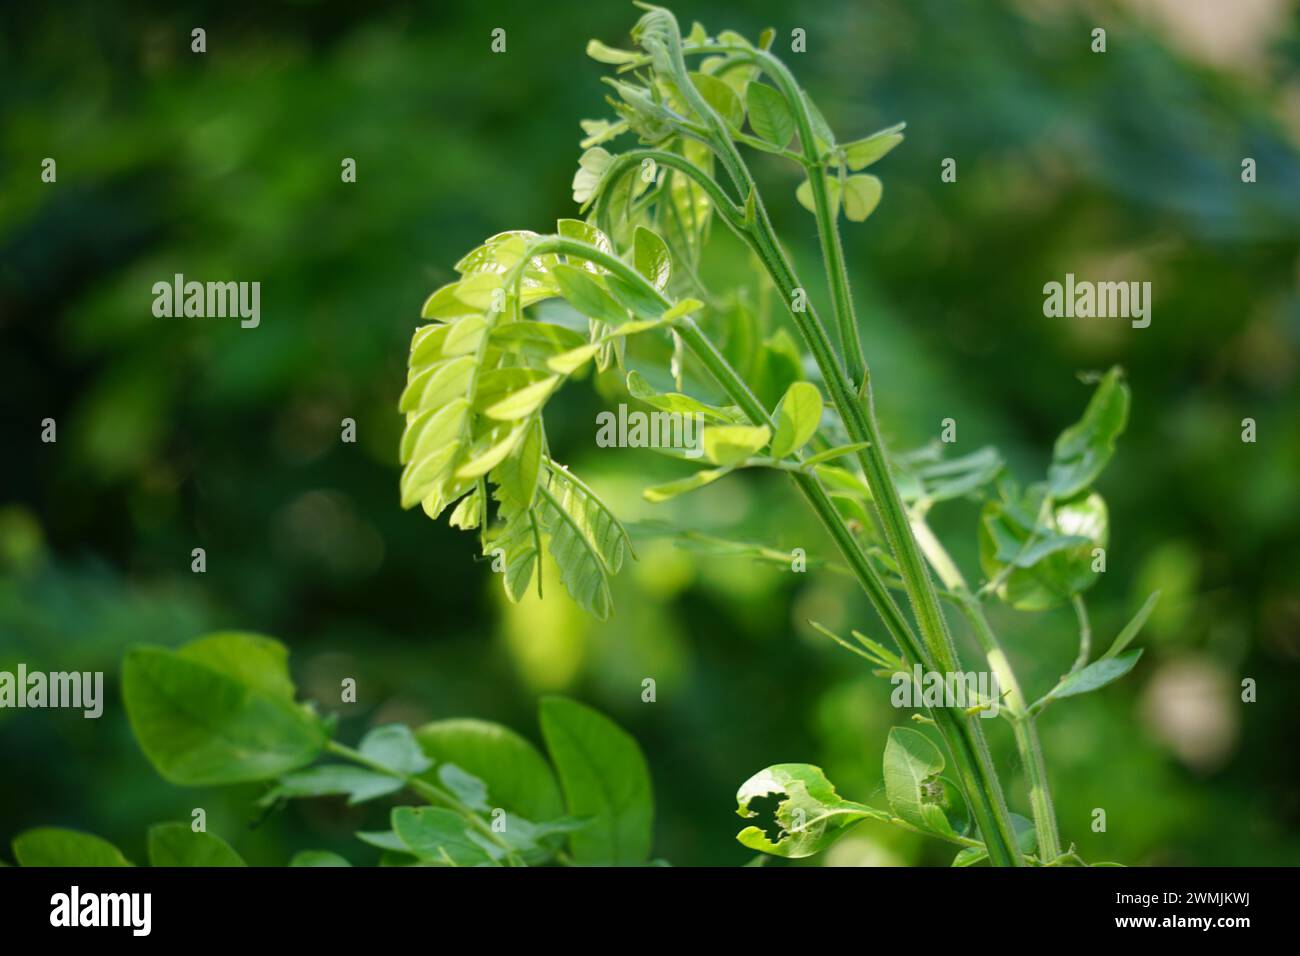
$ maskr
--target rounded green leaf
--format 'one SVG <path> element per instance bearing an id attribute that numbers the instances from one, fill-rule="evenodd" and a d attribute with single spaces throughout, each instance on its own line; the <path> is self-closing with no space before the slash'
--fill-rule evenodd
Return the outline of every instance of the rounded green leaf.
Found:
<path id="1" fill-rule="evenodd" d="M 767 444 L 771 436 L 770 429 L 766 426 L 720 425 L 704 428 L 702 439 L 705 456 L 713 463 L 725 466 L 734 465 L 754 455 Z"/>
<path id="2" fill-rule="evenodd" d="M 124 867 L 132 865 L 115 846 L 99 837 L 73 830 L 51 827 L 43 827 L 24 831 L 14 838 L 12 845 L 15 859 L 20 866 L 31 867 Z"/>
<path id="3" fill-rule="evenodd" d="M 289 867 L 350 867 L 351 863 L 340 855 L 329 851 L 315 850 L 304 850 L 295 854 L 289 862 Z"/>
<path id="4" fill-rule="evenodd" d="M 423 725 L 415 731 L 415 736 L 424 754 L 437 764 L 453 764 L 483 781 L 488 789 L 488 798 L 492 805 L 534 821 L 552 820 L 564 814 L 564 805 L 559 786 L 549 764 L 532 744 L 514 731 L 500 724 L 475 719 L 461 718 L 437 721 Z"/>
<path id="5" fill-rule="evenodd" d="M 817 431 L 823 410 L 823 400 L 816 386 L 808 382 L 801 381 L 791 384 L 775 410 L 776 430 L 771 442 L 771 455 L 778 460 L 784 458 L 805 445 Z"/>
<path id="6" fill-rule="evenodd" d="M 880 202 L 883 190 L 882 182 L 874 175 L 862 174 L 848 177 L 843 184 L 842 197 L 845 215 L 850 221 L 861 222 L 870 216 Z"/>
<path id="7" fill-rule="evenodd" d="M 294 703 L 283 654 L 268 648 L 269 639 L 233 634 L 205 638 L 177 651 L 145 646 L 132 649 L 125 657 L 122 674 L 123 694 L 128 717 L 141 748 L 162 777 L 176 784 L 196 786 L 270 779 L 310 763 L 321 751 L 328 737 L 320 720 L 306 708 Z"/>
<path id="8" fill-rule="evenodd" d="M 689 78 L 706 102 L 717 112 L 728 126 L 737 130 L 743 125 L 745 117 L 745 107 L 733 88 L 721 79 L 707 74 L 692 73 Z"/>
<path id="9" fill-rule="evenodd" d="M 152 826 L 148 832 L 148 856 L 151 867 L 241 867 L 246 865 L 238 853 L 219 837 L 202 831 L 193 831 L 189 825 L 180 823 L 168 823 Z"/>

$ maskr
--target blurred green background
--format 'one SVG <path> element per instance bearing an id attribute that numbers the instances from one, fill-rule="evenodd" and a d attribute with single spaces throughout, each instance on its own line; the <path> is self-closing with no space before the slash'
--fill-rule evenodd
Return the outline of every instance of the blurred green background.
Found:
<path id="1" fill-rule="evenodd" d="M 471 536 L 397 507 L 397 401 L 419 305 L 466 250 L 503 228 L 549 229 L 571 204 L 580 119 L 610 115 L 586 39 L 627 46 L 631 4 L 154 3 L 5 6 L 0 15 L 0 448 L 0 668 L 105 670 L 109 702 L 98 722 L 68 711 L 0 711 L 0 844 L 30 825 L 65 825 L 101 833 L 140 861 L 146 825 L 207 807 L 209 825 L 254 863 L 282 864 L 296 848 L 323 846 L 372 863 L 352 829 L 379 829 L 385 809 L 305 801 L 263 820 L 252 805 L 257 788 L 185 791 L 161 781 L 134 744 L 116 691 L 118 660 L 132 642 L 175 645 L 214 628 L 259 630 L 287 641 L 301 692 L 340 714 L 347 742 L 375 723 L 469 715 L 507 723 L 536 741 L 537 696 L 558 690 L 604 710 L 634 733 L 649 757 L 658 803 L 656 854 L 676 864 L 743 864 L 733 792 L 751 773 L 778 761 L 818 762 L 847 797 L 881 803 L 880 753 L 894 712 L 886 685 L 808 629 L 806 619 L 872 630 L 875 618 L 848 580 L 688 552 L 647 538 L 616 582 L 616 615 L 605 625 L 585 619 L 551 582 L 546 602 L 509 606 Z M 1140 642 L 1150 648 L 1130 679 L 1048 710 L 1041 727 L 1063 832 L 1085 857 L 1145 865 L 1300 862 L 1300 750 L 1296 746 L 1300 645 L 1300 396 L 1300 14 L 1292 2 L 820 2 L 678 3 L 678 18 L 753 36 L 770 24 L 787 54 L 791 28 L 807 30 L 808 52 L 786 57 L 844 139 L 905 119 L 908 140 L 877 167 L 886 196 L 871 220 L 844 230 L 881 419 L 895 448 L 925 444 L 954 416 L 962 449 L 997 444 L 1021 481 L 1043 475 L 1055 433 L 1078 416 L 1089 393 L 1075 373 L 1123 363 L 1134 391 L 1131 425 L 1099 487 L 1112 509 L 1108 573 L 1088 595 L 1099 642 L 1107 642 L 1155 587 L 1164 597 Z M 595 448 L 596 391 L 575 386 L 547 414 L 552 447 L 630 520 L 666 516 L 701 529 L 827 556 L 828 545 L 786 483 L 748 475 L 656 509 L 640 501 L 641 486 L 680 470 L 648 453 Z M 1153 281 L 1153 324 L 1044 318 L 1041 286 L 1066 274 Z M 151 285 L 174 275 L 262 282 L 262 323 L 153 317 Z M 1069 608 L 1039 616 L 994 610 L 1029 694 L 1042 694 L 1074 658 Z M 817 266 L 814 220 L 795 204 L 796 171 L 759 154 L 753 161 L 778 227 L 806 275 Z M 818 863 L 947 864 L 946 846 L 865 823 Z M 936 527 L 975 578 L 975 503 L 953 503 L 934 514 Z M 988 730 L 1015 809 L 1026 812 L 1022 775 L 1005 725 Z M 712 278 L 735 280 L 736 243 L 719 228 Z M 332 705 L 345 676 L 358 678 L 360 703 Z M 190 573 L 191 548 L 207 549 L 207 574 Z M 190 53 L 191 28 L 206 28 L 208 53 Z M 339 442 L 341 418 L 357 420 L 358 443 Z M 942 158 L 957 158 L 958 182 L 939 182 Z M 1242 678 L 1258 681 L 1258 703 L 1240 703 Z M 357 159 L 357 183 L 340 182 L 341 158 Z M 57 419 L 57 444 L 39 441 L 43 418 Z M 1241 183 L 1241 158 L 1257 160 L 1258 182 Z M 1089 50 L 1095 26 L 1108 30 L 1106 54 Z M 1093 807 L 1107 809 L 1107 833 L 1090 831 Z M 507 52 L 489 52 L 493 28 L 507 30 Z M 57 183 L 40 182 L 43 158 L 57 160 Z M 1240 441 L 1244 417 L 1258 421 L 1258 442 Z M 657 680 L 657 703 L 641 702 L 642 678 Z"/>

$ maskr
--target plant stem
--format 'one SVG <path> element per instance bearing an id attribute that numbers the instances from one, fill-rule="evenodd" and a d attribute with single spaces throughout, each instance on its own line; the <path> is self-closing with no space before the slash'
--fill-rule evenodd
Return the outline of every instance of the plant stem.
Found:
<path id="1" fill-rule="evenodd" d="M 761 260 L 784 300 L 801 335 L 817 363 L 834 404 L 853 441 L 866 444 L 857 452 L 929 654 L 920 660 L 933 659 L 933 670 L 957 671 L 955 647 L 940 608 L 937 593 L 913 536 L 886 458 L 873 411 L 868 369 L 863 363 L 859 389 L 853 390 L 810 303 L 804 312 L 795 308 L 798 282 L 789 261 L 780 246 L 760 195 L 747 168 L 729 139 L 715 145 L 728 155 L 724 167 L 737 170 L 742 187 L 754 204 L 755 216 L 740 233 Z M 976 786 L 967 791 L 988 814 L 982 821 L 992 860 L 998 864 L 1002 855 L 994 847 L 1000 841 L 1008 862 L 1022 862 L 1006 802 L 982 729 L 967 715 L 956 716 L 958 745 L 950 738 L 955 760 L 962 761 L 958 748 L 971 758 L 970 775 Z M 810 150 L 812 142 L 807 110 L 801 99 L 795 115 Z M 842 256 L 832 272 L 844 281 Z M 829 225 L 819 216 L 819 229 L 824 235 Z M 856 323 L 851 323 L 856 341 Z"/>
<path id="2" fill-rule="evenodd" d="M 1020 865 L 1024 862 L 981 729 L 958 708 L 937 708 L 932 713 L 949 747 L 994 865 Z M 914 633 L 883 582 L 816 477 L 805 473 L 792 473 L 791 478 L 807 499 L 853 571 L 898 646 L 928 670 L 955 668 L 937 668 L 929 648 Z M 775 426 L 758 398 L 707 337 L 688 316 L 673 324 L 684 341 L 753 424 Z M 507 287 L 533 256 L 554 252 L 580 257 L 603 267 L 660 300 L 666 310 L 672 303 L 629 265 L 613 255 L 577 240 L 561 237 L 546 237 L 530 243 L 520 264 L 505 279 Z"/>
<path id="3" fill-rule="evenodd" d="M 1074 673 L 1087 665 L 1091 652 L 1091 628 L 1086 605 L 1081 595 L 1076 593 L 1072 597 L 1072 603 L 1079 623 L 1079 650 L 1075 661 L 1071 668 L 1070 673 Z"/>
<path id="4" fill-rule="evenodd" d="M 926 523 L 923 506 L 913 511 L 912 526 L 915 537 L 946 588 L 959 597 L 959 607 L 969 623 L 993 673 L 1004 691 L 1014 737 L 1026 774 L 1031 808 L 1040 856 L 1045 860 L 1055 859 L 1061 851 L 1056 819 L 1035 718 L 1029 711 L 1017 678 L 1004 651 L 989 624 L 979 601 L 970 591 L 959 568 Z"/>

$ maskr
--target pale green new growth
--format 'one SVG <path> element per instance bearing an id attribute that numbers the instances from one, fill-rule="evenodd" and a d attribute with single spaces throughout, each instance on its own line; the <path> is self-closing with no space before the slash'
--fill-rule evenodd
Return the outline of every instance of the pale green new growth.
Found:
<path id="1" fill-rule="evenodd" d="M 635 50 L 590 41 L 588 55 L 615 69 L 608 82 L 613 119 L 586 120 L 572 193 L 586 220 L 563 219 L 550 237 L 516 230 L 494 236 L 456 265 L 461 278 L 430 295 L 412 341 L 408 383 L 398 407 L 405 416 L 401 502 L 437 517 L 453 505 L 452 525 L 479 530 L 511 601 L 521 598 L 548 553 L 573 599 L 600 619 L 612 612 L 611 581 L 632 541 L 591 487 L 550 457 L 544 418 L 546 404 L 567 381 L 591 368 L 618 371 L 631 401 L 704 421 L 697 446 L 657 450 L 695 464 L 697 471 L 644 490 L 648 501 L 663 502 L 754 467 L 784 472 L 814 510 L 843 563 L 821 562 L 858 580 L 899 653 L 857 634 L 864 651 L 830 634 L 885 674 L 918 664 L 925 673 L 963 670 L 941 599 L 967 622 L 1002 689 L 998 712 L 1010 721 L 1026 774 L 1032 822 L 1010 812 L 978 716 L 992 705 L 931 707 L 922 721 L 938 730 L 948 757 L 921 731 L 897 727 L 890 735 L 883 766 L 890 812 L 844 801 L 816 767 L 786 764 L 765 769 L 740 789 L 741 815 L 758 795 L 780 793 L 775 841 L 755 826 L 740 833 L 741 843 L 776 855 L 801 857 L 822 849 L 856 821 L 869 818 L 932 834 L 962 847 L 954 865 L 1079 862 L 1060 842 L 1034 716 L 1049 702 L 1100 688 L 1133 668 L 1140 652 L 1124 652 L 1150 606 L 1095 664 L 1081 594 L 1096 582 L 1110 534 L 1105 502 L 1093 488 L 1127 422 L 1129 394 L 1118 367 L 1103 375 L 1081 420 L 1060 435 L 1044 480 L 1022 489 L 1005 475 L 1002 457 L 991 447 L 946 460 L 936 446 L 893 455 L 882 443 L 839 234 L 840 218 L 863 222 L 883 201 L 882 179 L 864 172 L 903 142 L 903 123 L 843 143 L 784 64 L 770 52 L 771 30 L 756 44 L 731 31 L 712 36 L 697 22 L 685 37 L 669 11 L 645 5 L 632 34 Z M 1023 611 L 1073 604 L 1084 623 L 1076 665 L 1039 702 L 1029 705 L 983 609 L 994 596 Z M 794 196 L 815 218 L 834 321 L 819 317 L 775 232 L 741 146 L 792 161 L 802 176 Z M 974 590 L 926 522 L 931 507 L 968 496 L 985 499 L 978 532 L 983 585 Z M 759 270 L 751 293 L 707 289 L 698 269 L 717 219 L 747 247 Z M 816 368 L 815 381 L 804 381 L 801 350 L 767 309 L 775 297 Z M 770 561 L 775 549 L 744 543 L 730 550 Z M 427 811 L 406 826 L 434 833 L 441 820 Z M 620 857 L 626 842 L 613 830 L 605 839 Z M 721 540 L 686 531 L 682 541 Z M 893 593 L 906 595 L 907 615 Z"/>

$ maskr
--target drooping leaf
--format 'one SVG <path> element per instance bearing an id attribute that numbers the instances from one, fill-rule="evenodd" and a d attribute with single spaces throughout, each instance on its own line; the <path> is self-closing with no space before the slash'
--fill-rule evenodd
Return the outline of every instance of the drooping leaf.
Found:
<path id="1" fill-rule="evenodd" d="M 573 861 L 585 865 L 642 865 L 648 860 L 651 847 L 653 814 L 653 796 L 648 767 L 636 741 L 612 721 L 588 707 L 563 697 L 546 697 L 539 706 L 542 733 L 560 781 L 570 816 L 591 819 L 588 825 L 570 835 L 569 842 Z"/>
<path id="2" fill-rule="evenodd" d="M 645 499 L 653 503 L 660 503 L 710 484 L 734 470 L 729 467 L 722 467 L 713 469 L 703 469 L 681 479 L 645 488 L 642 493 Z"/>
<path id="3" fill-rule="evenodd" d="M 153 867 L 244 867 L 246 863 L 229 844 L 218 836 L 202 831 L 193 831 L 190 825 L 179 823 L 168 823 L 152 826 L 148 832 L 148 860 Z"/>
<path id="4" fill-rule="evenodd" d="M 282 655 L 265 649 L 265 637 L 250 642 L 247 635 L 218 635 L 174 651 L 153 647 L 137 647 L 126 653 L 122 674 L 124 701 L 132 729 L 144 753 L 162 776 L 175 784 L 195 786 L 271 779 L 310 763 L 322 750 L 328 736 L 319 718 L 295 702 Z M 264 650 L 240 657 L 258 646 Z"/>
<path id="5" fill-rule="evenodd" d="M 559 569 L 564 587 L 579 605 L 601 620 L 606 620 L 613 606 L 608 579 L 621 568 L 625 548 L 630 550 L 630 542 L 620 522 L 594 492 L 569 472 L 549 461 L 540 480 L 537 512 L 543 528 L 550 537 L 550 551 Z"/>
<path id="6" fill-rule="evenodd" d="M 1072 497 L 1090 486 L 1108 463 L 1114 452 L 1115 441 L 1126 427 L 1129 407 L 1129 389 L 1123 381 L 1120 367 L 1112 367 L 1100 381 L 1081 419 L 1061 433 L 1056 441 L 1048 474 L 1049 490 L 1053 497 L 1060 499 Z"/>
<path id="7" fill-rule="evenodd" d="M 632 62 L 639 60 L 642 54 L 635 51 L 624 50 L 611 47 L 594 38 L 589 40 L 586 49 L 587 56 L 601 63 L 616 65 Z"/>

